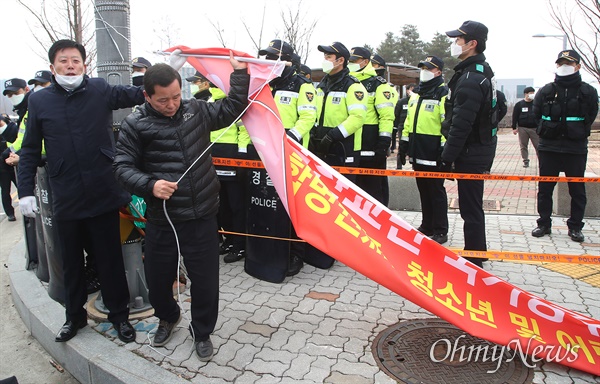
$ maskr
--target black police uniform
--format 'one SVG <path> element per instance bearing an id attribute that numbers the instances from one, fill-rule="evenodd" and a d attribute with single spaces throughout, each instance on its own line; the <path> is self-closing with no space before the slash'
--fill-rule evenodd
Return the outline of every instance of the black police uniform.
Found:
<path id="1" fill-rule="evenodd" d="M 598 112 L 598 94 L 596 89 L 581 80 L 581 75 L 577 72 L 567 76 L 556 76 L 555 81 L 547 84 L 536 94 L 533 104 L 535 117 L 540 121 L 537 130 L 540 137 L 538 149 L 540 176 L 558 176 L 560 172 L 564 172 L 567 177 L 583 177 L 586 167 L 588 150 L 587 146 L 592 124 Z M 571 214 L 567 222 L 568 229 L 580 231 L 584 225 L 583 220 L 586 203 L 585 183 L 568 183 L 569 191 L 571 198 Z M 538 194 L 537 198 L 539 218 L 537 222 L 539 227 L 551 228 L 552 196 L 556 182 L 539 182 L 538 187 Z"/>
<path id="2" fill-rule="evenodd" d="M 447 131 L 447 141 L 441 157 L 443 168 L 454 162 L 455 172 L 462 173 L 482 174 L 486 172 L 493 160 L 497 140 L 491 116 L 494 90 L 492 84 L 493 72 L 485 60 L 485 54 L 481 53 L 470 57 L 461 62 L 454 68 L 455 72 L 448 85 L 450 90 L 446 108 L 446 120 L 443 124 L 443 129 Z M 461 216 L 464 221 L 464 228 L 465 250 L 487 250 L 483 204 L 484 181 L 459 179 L 458 184 L 459 206 Z M 481 259 L 470 260 L 481 267 Z"/>

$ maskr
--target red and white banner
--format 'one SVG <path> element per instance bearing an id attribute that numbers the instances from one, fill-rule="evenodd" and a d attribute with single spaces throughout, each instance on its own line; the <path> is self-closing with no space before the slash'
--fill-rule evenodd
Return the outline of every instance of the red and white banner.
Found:
<path id="1" fill-rule="evenodd" d="M 263 86 L 273 74 L 280 73 L 281 67 L 273 68 L 273 63 L 254 59 L 246 54 L 234 51 L 234 55 L 250 59 L 248 66 L 252 79 L 251 103 L 244 116 L 244 123 L 276 189 L 288 211 L 298 236 L 332 257 L 405 298 L 474 336 L 521 351 L 526 354 L 576 368 L 596 375 L 600 374 L 600 321 L 577 313 L 547 301 L 516 287 L 476 266 L 423 235 L 397 215 L 379 203 L 307 150 L 288 138 L 285 133 L 268 86 Z M 227 90 L 231 66 L 228 61 L 230 51 L 224 48 L 192 49 L 179 46 L 168 50 L 180 49 L 189 56 L 188 62 L 213 82 Z"/>

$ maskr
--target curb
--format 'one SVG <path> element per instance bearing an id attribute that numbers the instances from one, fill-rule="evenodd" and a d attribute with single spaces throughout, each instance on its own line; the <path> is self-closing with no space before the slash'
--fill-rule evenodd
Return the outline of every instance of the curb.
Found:
<path id="1" fill-rule="evenodd" d="M 25 245 L 23 239 L 11 251 L 8 259 L 9 277 L 13 302 L 23 322 L 31 334 L 54 359 L 82 384 L 124 384 L 139 383 L 158 384 L 171 383 L 176 384 L 189 382 L 105 338 L 89 326 L 79 331 L 76 337 L 65 343 L 54 342 L 55 333 L 64 323 L 64 308 L 49 297 L 46 290 L 33 272 L 25 269 Z"/>

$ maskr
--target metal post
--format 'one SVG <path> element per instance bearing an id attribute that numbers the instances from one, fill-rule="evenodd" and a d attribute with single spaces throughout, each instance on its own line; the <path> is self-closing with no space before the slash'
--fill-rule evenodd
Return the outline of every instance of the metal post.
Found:
<path id="1" fill-rule="evenodd" d="M 566 33 L 564 36 L 563 34 L 563 50 L 567 50 L 567 43 L 568 41 Z"/>
<path id="2" fill-rule="evenodd" d="M 130 11 L 129 0 L 95 0 L 96 35 L 97 57 L 97 68 L 98 76 L 105 79 L 110 85 L 131 85 L 131 80 L 130 64 L 131 60 L 130 29 Z M 118 131 L 122 120 L 131 113 L 131 108 L 113 111 L 113 130 Z"/>

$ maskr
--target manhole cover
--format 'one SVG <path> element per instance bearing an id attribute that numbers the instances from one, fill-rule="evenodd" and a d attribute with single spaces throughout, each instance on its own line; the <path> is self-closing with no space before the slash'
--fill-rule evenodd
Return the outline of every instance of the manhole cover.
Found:
<path id="1" fill-rule="evenodd" d="M 483 200 L 483 201 L 482 205 L 484 210 L 495 211 L 500 211 L 501 209 L 501 205 L 500 201 L 496 200 Z M 452 198 L 449 204 L 449 208 L 456 209 L 460 208 L 459 207 L 459 199 L 457 198 Z"/>
<path id="2" fill-rule="evenodd" d="M 511 384 L 531 383 L 534 376 L 533 370 L 527 367 L 513 351 L 507 351 L 500 346 L 472 336 L 441 319 L 425 319 L 400 322 L 386 329 L 375 338 L 372 347 L 372 352 L 380 368 L 390 376 L 401 382 L 410 384 L 423 383 L 430 384 L 447 383 L 466 384 L 464 383 Z"/>

